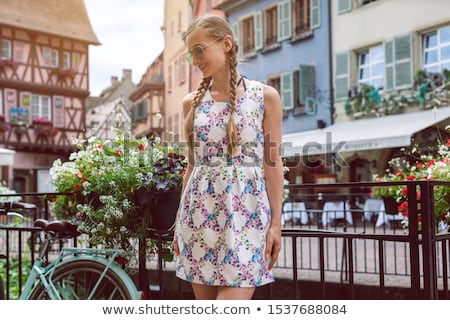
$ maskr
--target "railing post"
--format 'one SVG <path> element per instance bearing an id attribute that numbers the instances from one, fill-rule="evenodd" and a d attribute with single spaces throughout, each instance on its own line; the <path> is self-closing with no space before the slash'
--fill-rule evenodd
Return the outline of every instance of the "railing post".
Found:
<path id="1" fill-rule="evenodd" d="M 424 298 L 429 299 L 438 299 L 436 260 L 436 227 L 434 211 L 434 194 L 433 185 L 430 181 L 426 181 L 419 184 L 421 197 L 420 200 L 420 209 L 416 212 L 421 214 L 422 226 L 421 231 L 422 239 L 423 261 Z M 415 188 L 408 188 L 408 197 L 413 196 L 413 207 L 416 211 L 417 203 Z M 414 218 L 415 229 L 418 229 L 417 214 L 413 214 Z M 411 196 L 410 192 L 415 194 Z M 418 280 L 420 280 L 420 273 Z"/>

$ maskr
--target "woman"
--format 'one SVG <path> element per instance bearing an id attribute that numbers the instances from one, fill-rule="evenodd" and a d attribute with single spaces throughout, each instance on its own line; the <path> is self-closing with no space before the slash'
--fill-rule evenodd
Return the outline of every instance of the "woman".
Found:
<path id="1" fill-rule="evenodd" d="M 186 59 L 201 70 L 203 78 L 197 89 L 186 96 L 183 102 L 185 118 L 185 133 L 189 143 L 189 163 L 184 182 L 174 237 L 177 276 L 191 283 L 196 299 L 252 299 L 255 288 L 274 281 L 272 271 L 281 247 L 281 216 L 283 184 L 283 167 L 280 155 L 282 112 L 279 94 L 275 89 L 256 81 L 250 81 L 241 76 L 237 69 L 237 47 L 230 26 L 224 18 L 217 16 L 205 16 L 194 20 L 183 36 L 188 49 Z"/>

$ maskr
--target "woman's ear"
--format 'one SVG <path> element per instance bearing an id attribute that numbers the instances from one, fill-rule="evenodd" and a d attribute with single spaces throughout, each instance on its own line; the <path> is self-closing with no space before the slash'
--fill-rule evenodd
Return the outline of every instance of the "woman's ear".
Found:
<path id="1" fill-rule="evenodd" d="M 230 35 L 226 35 L 224 38 L 223 42 L 224 46 L 224 48 L 225 52 L 229 52 L 232 49 L 233 45 L 233 39 Z"/>

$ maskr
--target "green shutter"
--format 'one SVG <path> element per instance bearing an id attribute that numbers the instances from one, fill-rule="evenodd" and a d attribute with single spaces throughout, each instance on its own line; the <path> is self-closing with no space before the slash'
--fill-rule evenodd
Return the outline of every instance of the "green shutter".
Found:
<path id="1" fill-rule="evenodd" d="M 314 29 L 320 27 L 320 0 L 310 0 L 310 7 L 311 25 L 311 29 Z"/>
<path id="2" fill-rule="evenodd" d="M 335 100 L 341 100 L 346 99 L 348 96 L 349 84 L 350 80 L 349 73 L 349 59 L 350 55 L 348 51 L 343 53 L 337 53 L 335 57 Z"/>
<path id="3" fill-rule="evenodd" d="M 389 40 L 384 42 L 385 64 L 385 71 L 384 88 L 386 91 L 393 90 L 394 88 L 394 65 L 393 44 L 393 40 Z"/>
<path id="4" fill-rule="evenodd" d="M 277 6 L 278 32 L 278 40 L 279 42 L 283 40 L 291 38 L 292 34 L 291 11 L 291 0 L 287 0 L 280 3 L 279 2 Z"/>
<path id="5" fill-rule="evenodd" d="M 406 35 L 394 37 L 394 47 L 395 69 L 395 85 L 396 89 L 399 89 L 411 87 L 413 84 L 413 72 L 412 49 L 412 34 L 408 34 Z"/>
<path id="6" fill-rule="evenodd" d="M 315 96 L 314 94 L 315 90 L 314 81 L 314 66 L 312 65 L 300 65 L 299 68 L 299 103 L 301 104 L 305 104 L 308 97 L 311 98 Z"/>
<path id="7" fill-rule="evenodd" d="M 386 40 L 384 44 L 385 60 L 385 91 L 403 89 L 412 87 L 414 82 L 413 61 L 412 34 L 410 33 L 405 35 L 397 36 L 390 40 Z"/>
<path id="8" fill-rule="evenodd" d="M 352 9 L 352 0 L 338 0 L 338 14 L 342 14 L 348 12 L 350 12 Z"/>
<path id="9" fill-rule="evenodd" d="M 281 73 L 280 78 L 281 95 L 282 105 L 284 110 L 290 110 L 294 108 L 293 97 L 293 76 L 292 72 Z"/>
<path id="10" fill-rule="evenodd" d="M 237 22 L 232 25 L 233 34 L 234 34 L 235 41 L 237 44 L 239 48 L 241 46 L 240 41 L 240 37 L 239 22 Z"/>
<path id="11" fill-rule="evenodd" d="M 256 13 L 254 17 L 254 24 L 255 40 L 254 42 L 255 50 L 258 50 L 263 48 L 263 34 L 262 19 L 262 15 L 261 11 L 260 11 Z"/>

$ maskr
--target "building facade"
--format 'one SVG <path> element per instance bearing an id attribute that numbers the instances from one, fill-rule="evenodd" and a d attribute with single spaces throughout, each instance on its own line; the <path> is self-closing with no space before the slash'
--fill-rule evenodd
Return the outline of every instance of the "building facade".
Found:
<path id="1" fill-rule="evenodd" d="M 74 149 L 71 139 L 84 137 L 85 129 L 85 105 L 89 92 L 89 45 L 96 45 L 100 44 L 91 26 L 83 0 L 60 1 L 52 0 L 18 2 L 6 0 L 0 0 L 0 43 L 1 47 L 0 68 L 0 112 L 3 124 L 0 136 L 0 145 L 15 151 L 14 165 L 2 168 L 2 179 L 8 181 L 8 185 L 18 192 L 47 191 L 47 182 L 48 171 L 55 159 L 66 159 Z"/>

